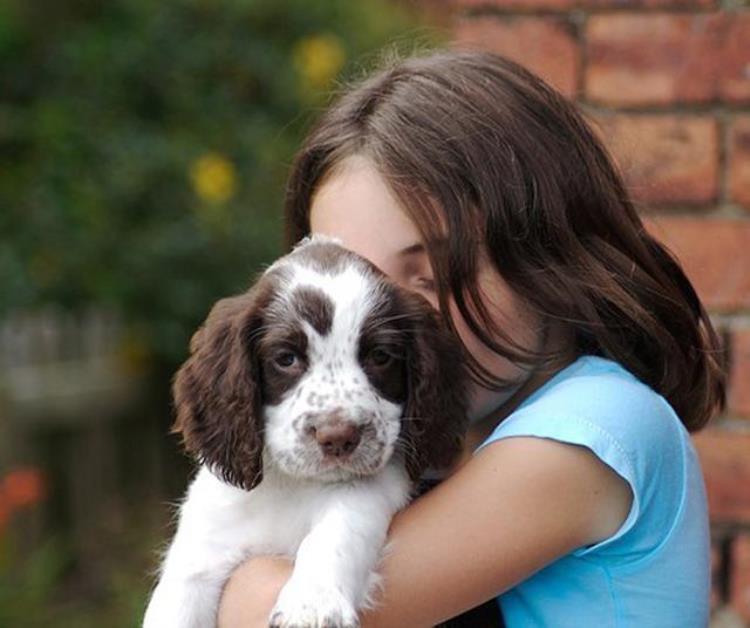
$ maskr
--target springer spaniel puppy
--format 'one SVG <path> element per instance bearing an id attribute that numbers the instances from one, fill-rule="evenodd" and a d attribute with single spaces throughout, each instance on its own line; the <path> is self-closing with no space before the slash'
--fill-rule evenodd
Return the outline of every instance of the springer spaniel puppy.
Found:
<path id="1" fill-rule="evenodd" d="M 215 625 L 222 588 L 235 567 L 252 555 L 283 555 L 294 559 L 294 569 L 269 618 L 270 627 L 357 627 L 358 610 L 372 604 L 377 580 L 375 572 L 392 515 L 411 499 L 414 483 L 427 468 L 446 468 L 459 453 L 465 426 L 465 376 L 458 344 L 425 299 L 393 284 L 373 265 L 325 237 L 312 237 L 272 265 L 247 293 L 218 302 L 191 341 L 191 355 L 175 377 L 173 390 L 177 416 L 174 429 L 182 434 L 186 448 L 202 463 L 182 505 L 176 535 L 169 548 L 144 619 L 144 628 L 209 628 Z"/>

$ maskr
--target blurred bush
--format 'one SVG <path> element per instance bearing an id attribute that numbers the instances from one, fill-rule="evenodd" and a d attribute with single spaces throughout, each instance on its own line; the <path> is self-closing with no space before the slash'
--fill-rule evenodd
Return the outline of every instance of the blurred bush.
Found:
<path id="1" fill-rule="evenodd" d="M 121 312 L 133 329 L 133 351 L 171 366 L 185 354 L 188 337 L 216 298 L 244 289 L 260 264 L 280 253 L 282 186 L 288 164 L 310 117 L 323 105 L 335 81 L 350 76 L 362 59 L 374 59 L 379 48 L 396 37 L 408 38 L 415 22 L 401 4 L 379 0 L 181 0 L 157 3 L 146 0 L 4 0 L 0 5 L 0 280 L 0 317 L 14 309 L 33 309 L 53 302 L 73 311 L 93 303 Z"/>

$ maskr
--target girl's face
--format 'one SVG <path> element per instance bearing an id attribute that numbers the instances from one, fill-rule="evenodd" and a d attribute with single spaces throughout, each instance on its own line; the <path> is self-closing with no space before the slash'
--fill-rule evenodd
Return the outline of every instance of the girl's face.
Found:
<path id="1" fill-rule="evenodd" d="M 322 183 L 313 196 L 310 214 L 311 232 L 338 237 L 347 248 L 368 259 L 401 286 L 424 296 L 434 307 L 438 307 L 432 269 L 418 229 L 403 210 L 385 182 L 370 161 L 363 157 L 355 156 L 347 159 Z M 498 325 L 516 342 L 525 348 L 538 349 L 541 341 L 539 320 L 524 306 L 488 262 L 479 268 L 478 285 L 489 311 Z M 497 355 L 479 341 L 469 329 L 464 320 L 454 307 L 451 314 L 463 343 L 477 361 L 495 375 L 517 382 L 517 386 L 507 391 L 491 391 L 474 383 L 471 391 L 470 416 L 473 420 L 481 419 L 508 399 L 515 389 L 526 381 L 530 374 L 507 359 Z"/>

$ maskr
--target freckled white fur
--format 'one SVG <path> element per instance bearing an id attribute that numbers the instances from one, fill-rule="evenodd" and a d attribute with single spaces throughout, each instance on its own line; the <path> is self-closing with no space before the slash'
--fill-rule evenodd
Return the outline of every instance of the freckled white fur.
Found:
<path id="1" fill-rule="evenodd" d="M 270 619 L 272 626 L 323 626 L 350 627 L 358 625 L 357 611 L 370 603 L 376 580 L 375 570 L 393 514 L 407 503 L 411 485 L 400 456 L 393 454 L 399 432 L 402 407 L 382 397 L 368 381 L 357 359 L 357 334 L 378 296 L 362 268 L 348 266 L 333 276 L 295 264 L 280 293 L 290 296 L 298 285 L 314 286 L 327 294 L 336 306 L 331 332 L 322 337 L 308 324 L 304 328 L 308 337 L 309 369 L 277 405 L 264 407 L 266 425 L 262 483 L 249 492 L 226 484 L 205 467 L 201 467 L 180 510 L 178 530 L 168 550 L 144 620 L 144 628 L 210 628 L 215 625 L 221 591 L 233 569 L 249 556 L 274 554 L 296 559 L 292 576 L 281 593 Z M 360 445 L 363 473 L 347 474 L 347 470 L 320 471 L 321 451 L 300 431 L 300 418 L 312 412 L 326 412 L 343 408 L 349 420 L 372 425 L 374 445 Z M 277 307 L 289 308 L 282 298 Z"/>

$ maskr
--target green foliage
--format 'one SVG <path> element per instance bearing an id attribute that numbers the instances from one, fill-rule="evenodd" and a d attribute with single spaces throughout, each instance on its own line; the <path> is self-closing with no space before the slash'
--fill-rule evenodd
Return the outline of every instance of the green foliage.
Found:
<path id="1" fill-rule="evenodd" d="M 141 623 L 153 578 L 146 570 L 143 562 L 144 546 L 154 547 L 155 538 L 143 536 L 143 530 L 138 529 L 136 534 L 129 530 L 124 539 L 109 538 L 115 547 L 107 546 L 105 554 L 108 569 L 102 571 L 101 579 L 94 588 L 78 579 L 70 577 L 75 568 L 75 556 L 69 545 L 60 535 L 50 536 L 22 556 L 12 551 L 6 539 L 1 539 L 5 552 L 0 561 L 0 627 L 47 628 L 51 626 L 58 628 L 137 628 Z"/>
<path id="2" fill-rule="evenodd" d="M 178 0 L 158 3 L 148 0 L 4 0 L 0 5 L 0 281 L 0 317 L 9 310 L 55 303 L 73 310 L 97 303 L 123 312 L 152 356 L 169 365 L 184 356 L 189 335 L 216 299 L 245 288 L 260 265 L 280 252 L 282 187 L 289 161 L 310 119 L 322 106 L 334 83 L 357 71 L 357 61 L 377 59 L 377 50 L 397 36 L 411 46 L 414 19 L 393 3 L 382 0 Z"/>
<path id="3" fill-rule="evenodd" d="M 0 626 L 41 626 L 33 619 L 39 616 L 41 610 L 47 608 L 50 593 L 54 588 L 63 572 L 66 561 L 65 554 L 57 540 L 49 539 L 33 551 L 20 566 L 13 564 L 9 558 L 8 546 L 4 547 L 3 559 L 0 563 Z M 50 616 L 44 619 L 51 620 Z"/>

